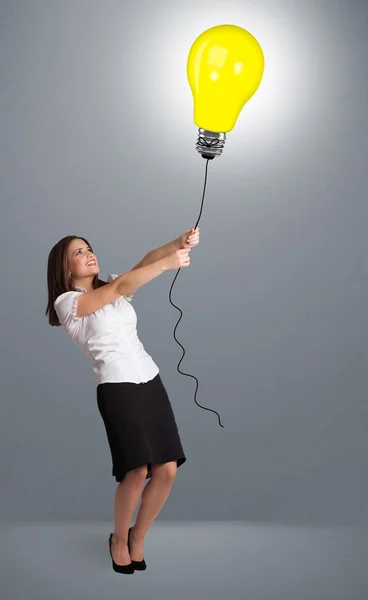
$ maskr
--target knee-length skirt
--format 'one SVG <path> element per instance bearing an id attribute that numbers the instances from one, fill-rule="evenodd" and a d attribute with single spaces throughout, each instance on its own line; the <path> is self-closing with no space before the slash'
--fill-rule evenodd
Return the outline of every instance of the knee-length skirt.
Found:
<path id="1" fill-rule="evenodd" d="M 176 421 L 169 398 L 159 373 L 153 379 L 144 383 L 122 382 L 105 382 L 97 386 L 97 404 L 104 423 L 112 460 L 112 474 L 117 482 L 121 481 L 126 473 L 142 465 L 148 465 L 147 479 L 153 475 L 151 465 L 168 462 L 176 460 L 178 468 L 186 461 Z"/>

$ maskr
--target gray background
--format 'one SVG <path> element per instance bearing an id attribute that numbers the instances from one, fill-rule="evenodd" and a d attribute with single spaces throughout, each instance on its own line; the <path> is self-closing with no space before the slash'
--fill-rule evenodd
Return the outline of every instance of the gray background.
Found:
<path id="1" fill-rule="evenodd" d="M 61 237 L 71 234 L 86 236 L 98 257 L 101 277 L 128 270 L 150 250 L 166 243 L 195 224 L 199 213 L 206 163 L 194 149 L 198 129 L 193 120 L 193 101 L 186 77 L 186 61 L 191 44 L 202 31 L 216 24 L 233 23 L 248 29 L 259 41 L 265 53 L 265 75 L 258 91 L 244 108 L 228 137 L 223 155 L 209 163 L 200 245 L 191 252 L 191 266 L 181 271 L 171 297 L 184 313 L 176 334 L 187 352 L 179 368 L 199 378 L 198 403 L 219 411 L 225 429 L 219 427 L 217 417 L 194 404 L 195 381 L 176 371 L 183 352 L 172 336 L 180 314 L 167 300 L 174 270 L 139 288 L 134 299 L 140 339 L 158 365 L 174 409 L 187 459 L 181 468 L 159 520 L 234 520 L 367 525 L 368 393 L 366 306 L 368 301 L 367 270 L 367 3 L 362 1 L 187 1 L 1 1 L 0 5 L 0 254 L 2 282 L 0 463 L 2 520 L 68 520 L 111 519 L 115 487 L 105 431 L 97 407 L 92 365 L 60 328 L 50 328 L 44 315 L 47 301 L 46 273 L 48 252 Z"/>

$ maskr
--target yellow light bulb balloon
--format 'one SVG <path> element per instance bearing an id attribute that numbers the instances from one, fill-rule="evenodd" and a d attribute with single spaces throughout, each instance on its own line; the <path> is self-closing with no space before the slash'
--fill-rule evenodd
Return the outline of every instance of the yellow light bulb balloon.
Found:
<path id="1" fill-rule="evenodd" d="M 212 27 L 201 33 L 193 43 L 189 52 L 187 63 L 187 75 L 194 101 L 194 122 L 199 128 L 199 134 L 196 148 L 204 158 L 213 158 L 221 154 L 226 138 L 226 133 L 233 129 L 241 110 L 247 101 L 253 96 L 260 84 L 264 69 L 264 55 L 258 42 L 248 31 L 238 26 L 226 24 Z"/>

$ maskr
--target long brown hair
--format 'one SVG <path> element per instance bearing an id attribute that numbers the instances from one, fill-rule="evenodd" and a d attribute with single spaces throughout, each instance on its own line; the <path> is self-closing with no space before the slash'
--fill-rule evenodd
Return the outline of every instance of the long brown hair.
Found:
<path id="1" fill-rule="evenodd" d="M 86 239 L 81 236 L 71 235 L 63 238 L 53 247 L 49 254 L 48 260 L 47 273 L 48 301 L 45 315 L 49 317 L 49 325 L 54 326 L 61 326 L 56 312 L 54 306 L 54 302 L 59 295 L 68 291 L 74 291 L 75 289 L 68 276 L 67 267 L 67 252 L 70 242 L 75 239 L 82 239 L 93 251 L 92 247 Z M 100 280 L 97 273 L 93 278 L 92 285 L 93 289 L 101 287 L 107 284 L 107 282 Z"/>

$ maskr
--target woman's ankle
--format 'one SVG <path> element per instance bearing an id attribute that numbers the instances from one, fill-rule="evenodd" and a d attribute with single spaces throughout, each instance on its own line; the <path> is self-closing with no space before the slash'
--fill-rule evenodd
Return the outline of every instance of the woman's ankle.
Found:
<path id="1" fill-rule="evenodd" d="M 117 535 L 114 531 L 112 538 L 112 543 L 115 545 L 123 546 L 127 545 L 127 537 L 126 537 L 122 535 Z"/>
<path id="2" fill-rule="evenodd" d="M 137 541 L 143 541 L 145 536 L 145 534 L 142 535 L 141 531 L 138 530 L 140 529 L 137 529 L 136 525 L 132 525 L 134 526 L 131 529 L 131 536 Z"/>

